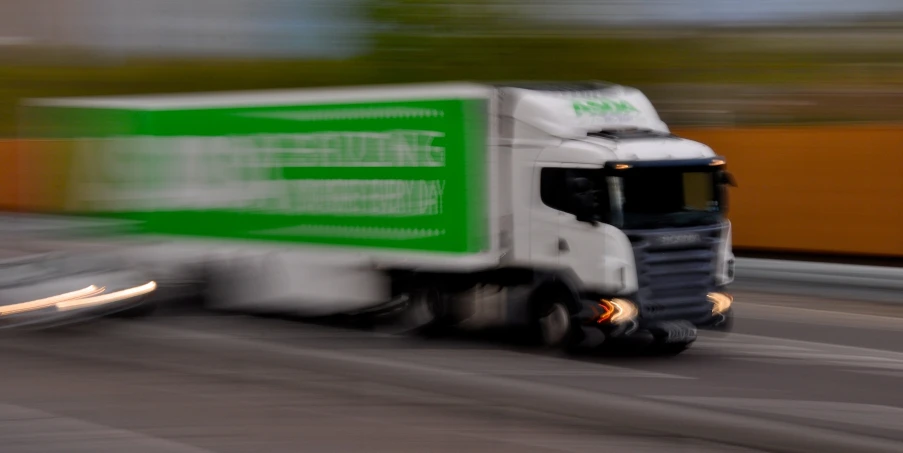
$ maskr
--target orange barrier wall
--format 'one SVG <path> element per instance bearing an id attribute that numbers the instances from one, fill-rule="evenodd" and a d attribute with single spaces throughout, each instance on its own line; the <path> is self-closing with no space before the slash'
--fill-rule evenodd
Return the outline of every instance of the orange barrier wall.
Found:
<path id="1" fill-rule="evenodd" d="M 685 128 L 673 131 L 679 135 L 705 143 L 727 158 L 728 168 L 736 176 L 739 187 L 731 190 L 731 218 L 734 223 L 734 247 L 770 250 L 903 256 L 903 125 L 783 127 L 722 129 Z"/>
<path id="2" fill-rule="evenodd" d="M 705 143 L 727 158 L 730 171 L 736 176 L 739 187 L 731 190 L 731 216 L 734 226 L 734 245 L 738 248 L 783 251 L 903 256 L 903 125 L 866 126 L 771 127 L 755 128 L 681 128 L 674 133 Z M 12 210 L 57 211 L 64 210 L 69 153 L 65 144 L 51 141 L 0 141 L 0 209 Z"/>
<path id="3" fill-rule="evenodd" d="M 17 210 L 19 207 L 19 188 L 17 183 L 20 171 L 18 165 L 19 157 L 18 142 L 10 140 L 0 140 L 0 209 L 9 210 Z"/>
<path id="4" fill-rule="evenodd" d="M 73 148 L 72 143 L 64 140 L 0 140 L 0 211 L 61 213 L 66 211 L 66 197 L 69 192 L 68 181 L 72 162 Z"/>

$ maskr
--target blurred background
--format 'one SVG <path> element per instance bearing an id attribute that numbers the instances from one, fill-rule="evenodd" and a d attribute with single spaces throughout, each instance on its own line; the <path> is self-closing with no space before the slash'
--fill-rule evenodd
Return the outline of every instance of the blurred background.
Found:
<path id="1" fill-rule="evenodd" d="M 523 0 L 333 0 L 4 0 L 0 5 L 0 54 L 2 58 L 3 134 L 13 134 L 12 108 L 19 97 L 310 86 L 436 80 L 604 79 L 648 89 L 670 124 L 726 125 L 894 120 L 901 112 L 899 87 L 903 73 L 903 4 L 893 0 L 845 2 L 838 0 L 759 1 L 721 0 Z"/>
<path id="2" fill-rule="evenodd" d="M 119 261 L 92 262 L 85 257 L 127 247 L 112 241 L 99 246 L 87 240 L 104 225 L 45 222 L 32 237 L 20 232 L 17 214 L 60 212 L 69 156 L 24 133 L 19 107 L 26 98 L 310 87 L 430 81 L 603 80 L 643 89 L 676 134 L 703 142 L 725 157 L 739 187 L 730 190 L 734 248 L 738 255 L 737 326 L 728 338 L 705 339 L 679 360 L 607 357 L 597 362 L 522 351 L 493 338 L 444 338 L 425 341 L 377 332 L 222 313 L 166 311 L 146 322 L 122 320 L 77 326 L 61 333 L 8 335 L 0 339 L 0 450 L 11 453 L 44 451 L 220 453 L 322 451 L 349 452 L 570 452 L 751 452 L 731 445 L 764 445 L 763 452 L 899 452 L 903 434 L 903 314 L 901 269 L 791 263 L 795 260 L 903 265 L 903 0 L 0 0 L 0 305 L 12 301 L 8 287 L 65 278 L 105 278 L 123 287 L 145 283 Z M 194 295 L 196 282 L 170 274 L 165 300 Z M 155 247 L 135 247 L 134 255 L 155 255 Z M 66 260 L 36 252 L 58 252 L 66 243 Z M 857 444 L 842 433 L 868 438 Z"/>
<path id="3" fill-rule="evenodd" d="M 0 5 L 0 138 L 0 159 L 15 160 L 16 107 L 23 98 L 38 97 L 273 88 L 467 79 L 480 81 L 601 79 L 644 89 L 676 133 L 705 142 L 728 157 L 742 187 L 734 193 L 735 246 L 741 251 L 858 255 L 893 259 L 903 255 L 903 204 L 900 119 L 903 113 L 903 4 L 896 0 L 794 0 L 554 0 L 459 0 L 1 0 Z M 1 203 L 6 210 L 41 210 L 6 187 Z M 860 167 L 850 172 L 851 160 Z"/>

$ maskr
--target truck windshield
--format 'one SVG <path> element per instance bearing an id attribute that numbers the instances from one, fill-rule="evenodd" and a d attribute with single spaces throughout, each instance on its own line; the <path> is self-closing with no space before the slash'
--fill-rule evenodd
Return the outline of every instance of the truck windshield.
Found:
<path id="1" fill-rule="evenodd" d="M 713 168 L 698 168 L 660 167 L 658 168 L 638 168 L 620 171 L 614 176 L 609 176 L 609 192 L 612 198 L 611 209 L 612 221 L 625 229 L 663 228 L 716 224 L 721 221 L 724 206 L 721 188 L 718 183 L 717 170 Z"/>

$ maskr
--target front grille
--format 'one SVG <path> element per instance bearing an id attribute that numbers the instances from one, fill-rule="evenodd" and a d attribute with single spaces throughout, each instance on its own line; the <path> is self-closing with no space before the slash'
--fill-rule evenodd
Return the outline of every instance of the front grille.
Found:
<path id="1" fill-rule="evenodd" d="M 686 320 L 697 323 L 705 322 L 711 316 L 711 305 L 705 296 L 715 288 L 715 277 L 717 249 L 722 230 L 720 226 L 674 230 L 630 231 L 628 235 L 633 243 L 639 288 L 636 298 L 643 321 Z"/>

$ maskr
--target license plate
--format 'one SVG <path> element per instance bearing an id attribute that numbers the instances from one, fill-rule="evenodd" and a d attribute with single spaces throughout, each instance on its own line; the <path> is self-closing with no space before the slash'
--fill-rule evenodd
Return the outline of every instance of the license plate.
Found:
<path id="1" fill-rule="evenodd" d="M 659 325 L 660 328 L 664 333 L 663 341 L 667 343 L 685 343 L 694 341 L 697 336 L 697 328 L 689 322 L 667 322 Z"/>

